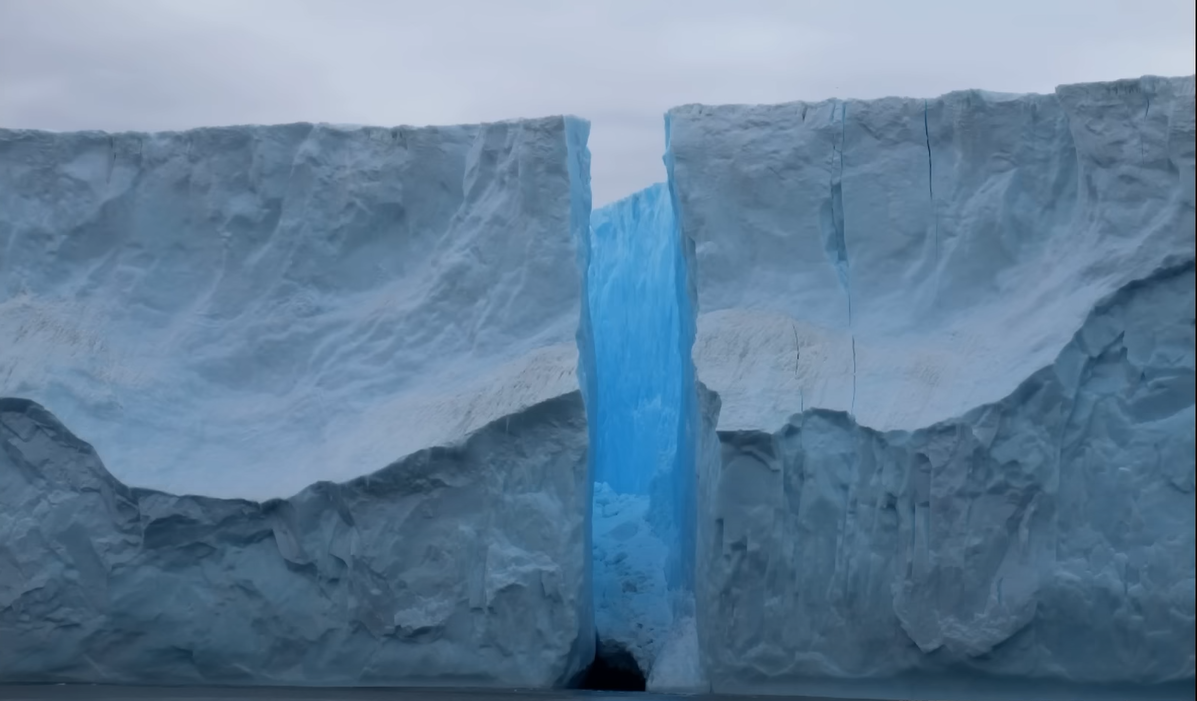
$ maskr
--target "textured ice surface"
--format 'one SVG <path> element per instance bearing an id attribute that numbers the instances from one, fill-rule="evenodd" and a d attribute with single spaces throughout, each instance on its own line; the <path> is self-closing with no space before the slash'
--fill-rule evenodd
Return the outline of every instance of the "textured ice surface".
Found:
<path id="1" fill-rule="evenodd" d="M 574 390 L 581 284 L 574 237 L 584 234 L 589 211 L 588 169 L 570 176 L 570 162 L 585 159 L 586 124 L 559 117 L 479 126 L 394 129 L 316 125 L 219 128 L 160 134 L 54 133 L 0 130 L 0 338 L 0 396 L 24 396 L 40 402 L 97 449 L 116 476 L 132 485 L 173 492 L 260 499 L 287 496 L 319 479 L 346 479 L 373 471 L 413 451 L 451 441 L 499 417 Z"/>
<path id="2" fill-rule="evenodd" d="M 642 670 L 652 676 L 657 656 L 668 646 L 697 646 L 692 616 L 694 474 L 687 421 L 693 410 L 692 368 L 693 318 L 681 248 L 667 186 L 661 183 L 594 212 L 588 272 L 588 301 L 594 344 L 596 389 L 588 404 L 594 448 L 594 572 L 596 628 L 601 641 L 620 644 L 633 654 Z M 685 679 L 686 668 L 674 664 L 668 677 L 656 674 L 657 688 L 688 688 L 699 684 L 698 678 Z M 690 624 L 675 629 L 689 615 Z"/>
<path id="3" fill-rule="evenodd" d="M 634 656 L 643 670 L 650 670 L 673 625 L 673 616 L 668 585 L 665 578 L 665 564 L 671 550 L 650 525 L 650 503 L 647 495 L 617 493 L 604 482 L 595 484 L 593 500 L 593 543 L 595 622 L 596 631 L 603 642 L 619 644 Z"/>
<path id="4" fill-rule="evenodd" d="M 1099 299 L 1154 270 L 1166 256 L 1194 251 L 1194 83 L 1191 77 L 1063 86 L 1051 95 L 1004 95 L 968 90 L 929 100 L 893 99 L 773 105 L 675 108 L 669 114 L 671 172 L 683 231 L 694 242 L 700 318 L 694 356 L 700 378 L 723 399 L 720 429 L 777 427 L 802 407 L 849 411 L 864 425 L 884 430 L 920 428 L 1003 398 L 1034 372 L 1052 361 Z"/>
<path id="5" fill-rule="evenodd" d="M 33 398 L 94 446 L 122 482 L 109 475 L 89 448 L 42 410 L 8 402 L 0 471 L 0 680 L 148 681 L 530 685 L 562 683 L 593 659 L 587 430 L 575 373 L 577 333 L 586 338 L 583 280 L 590 213 L 587 124 L 574 119 L 552 118 L 478 126 L 388 129 L 305 125 L 209 129 L 163 134 L 0 132 L 0 394 Z"/>
<path id="6" fill-rule="evenodd" d="M 1123 696 L 1192 695 L 1194 672 L 1194 82 L 1192 77 L 1066 86 L 1047 96 L 960 92 L 939 98 L 675 108 L 666 119 L 668 182 L 590 216 L 584 124 L 558 119 L 442 129 L 236 128 L 153 135 L 0 133 L 0 394 L 30 395 L 57 412 L 131 484 L 217 496 L 281 497 L 326 478 L 283 502 L 182 497 L 123 487 L 54 419 L 26 402 L 5 401 L 0 437 L 0 673 L 15 678 L 531 683 L 562 681 L 593 653 L 592 602 L 602 631 L 650 662 L 650 687 L 847 693 L 850 685 L 881 696 L 1049 696 L 1084 683 L 1132 685 Z"/>
<path id="7" fill-rule="evenodd" d="M 951 678 L 980 673 L 1022 681 L 1065 679 L 1080 682 L 1190 682 L 1194 672 L 1194 274 L 1190 259 L 1123 290 L 1098 308 L 1053 364 L 1035 373 L 1006 398 L 922 430 L 883 432 L 861 427 L 844 413 L 817 409 L 796 416 L 775 431 L 722 431 L 722 465 L 701 475 L 702 513 L 711 521 L 704 542 L 700 611 L 707 671 L 719 689 L 806 688 L 818 680 L 883 678 L 924 673 L 921 689 L 942 689 Z"/>
<path id="8" fill-rule="evenodd" d="M 39 406 L 27 400 L 0 399 L 0 681 L 79 681 L 112 683 L 373 684 L 544 686 L 563 683 L 593 658 L 586 542 L 589 487 L 585 413 L 576 390 L 489 424 L 456 445 L 420 451 L 374 473 L 343 483 L 318 483 L 285 500 L 258 502 L 172 495 L 128 487 L 110 475 L 94 451 Z"/>
<path id="9" fill-rule="evenodd" d="M 594 400 L 596 429 L 601 440 L 596 447 L 595 480 L 606 483 L 617 493 L 649 495 L 655 477 L 673 470 L 677 459 L 684 356 L 678 296 L 678 247 L 675 240 L 675 225 L 666 185 L 657 185 L 593 212 L 588 290 L 600 393 Z"/>
<path id="10" fill-rule="evenodd" d="M 705 669 L 715 690 L 833 690 L 858 681 L 880 695 L 976 692 L 1006 682 L 1006 695 L 1047 694 L 1055 682 L 1166 684 L 1192 695 L 1194 641 L 1194 81 L 1189 77 L 1060 87 L 1052 96 L 1009 96 L 967 91 L 928 101 L 900 99 L 747 107 L 681 107 L 668 114 L 670 169 L 680 227 L 692 243 L 700 316 L 695 358 L 699 377 L 720 396 L 706 399 L 705 420 L 719 426 L 720 451 L 705 431 L 699 460 L 698 628 Z"/>

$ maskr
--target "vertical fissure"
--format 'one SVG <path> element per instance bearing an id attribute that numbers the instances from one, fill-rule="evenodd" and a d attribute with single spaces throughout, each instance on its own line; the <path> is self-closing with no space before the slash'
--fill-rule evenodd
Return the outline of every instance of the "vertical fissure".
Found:
<path id="1" fill-rule="evenodd" d="M 857 370 L 850 261 L 847 244 L 843 200 L 844 151 L 846 140 L 846 103 L 840 102 L 838 111 L 840 121 L 839 148 L 832 139 L 832 151 L 838 156 L 838 172 L 833 171 L 830 175 L 829 198 L 823 213 L 824 244 L 825 250 L 835 269 L 841 286 L 845 293 L 847 304 L 847 323 L 852 351 L 850 413 L 854 414 L 857 390 Z M 832 115 L 833 125 L 837 110 L 833 109 Z"/>
<path id="2" fill-rule="evenodd" d="M 645 674 L 650 674 L 692 605 L 694 506 L 692 428 L 694 377 L 689 353 L 693 342 L 693 321 L 685 265 L 669 187 L 660 183 L 594 212 L 591 223 L 588 302 L 594 352 L 593 396 L 588 402 L 592 431 L 594 608 L 599 650 L 624 650 Z"/>
<path id="3" fill-rule="evenodd" d="M 934 176 L 932 150 L 929 129 L 929 110 L 928 103 L 924 99 L 924 113 L 923 117 L 928 166 L 928 189 L 933 219 L 933 232 L 934 258 L 937 271 L 939 266 L 940 252 L 940 244 L 937 212 L 935 207 L 934 186 Z"/>

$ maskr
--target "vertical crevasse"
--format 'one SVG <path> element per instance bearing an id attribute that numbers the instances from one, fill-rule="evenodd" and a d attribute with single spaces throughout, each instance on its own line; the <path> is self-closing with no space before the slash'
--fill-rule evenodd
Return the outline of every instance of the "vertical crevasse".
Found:
<path id="1" fill-rule="evenodd" d="M 598 210 L 592 215 L 587 276 L 595 371 L 589 397 L 594 483 L 593 553 L 596 627 L 601 642 L 628 648 L 644 671 L 663 679 L 658 659 L 669 658 L 671 667 L 679 667 L 676 645 L 680 627 L 693 629 L 694 478 L 693 449 L 694 377 L 690 354 L 694 338 L 694 316 L 689 282 L 668 186 L 660 183 Z M 663 685 L 672 688 L 687 686 L 672 674 Z M 693 659 L 684 659 L 679 666 L 692 666 Z"/>

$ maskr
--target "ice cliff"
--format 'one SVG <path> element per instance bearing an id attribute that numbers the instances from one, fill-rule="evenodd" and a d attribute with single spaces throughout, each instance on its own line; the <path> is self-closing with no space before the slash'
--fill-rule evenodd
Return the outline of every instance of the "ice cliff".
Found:
<path id="1" fill-rule="evenodd" d="M 404 455 L 457 438 L 506 414 L 577 389 L 574 373 L 582 275 L 574 260 L 590 214 L 585 125 L 556 118 L 475 126 L 395 129 L 317 125 L 215 128 L 163 134 L 0 132 L 0 333 L 17 346 L 0 357 L 0 395 L 32 397 L 95 446 L 117 477 L 139 486 L 177 493 L 258 499 L 289 496 L 319 479 L 343 480 L 373 471 Z"/>
<path id="2" fill-rule="evenodd" d="M 1127 286 L 1100 305 L 1052 364 L 1034 373 L 1004 399 L 917 431 L 880 431 L 862 426 L 844 412 L 808 408 L 774 430 L 721 430 L 722 459 L 701 475 L 700 628 L 707 673 L 723 690 L 840 690 L 854 686 L 862 693 L 893 695 L 1000 693 L 1000 697 L 1046 696 L 1056 682 L 1144 684 L 1130 695 L 1146 699 L 1153 690 L 1191 692 L 1194 672 L 1194 264 L 1189 258 Z"/>
<path id="3" fill-rule="evenodd" d="M 128 487 L 107 472 L 94 450 L 30 400 L 0 399 L 0 681 L 79 681 L 113 683 L 550 686 L 565 684 L 591 661 L 594 651 L 582 544 L 587 540 L 586 424 L 580 395 L 576 392 L 543 402 L 484 427 L 456 445 L 418 451 L 376 472 L 342 483 L 318 482 L 290 498 L 263 502 L 176 495 Z"/>
<path id="4" fill-rule="evenodd" d="M 667 117 L 669 171 L 681 236 L 695 276 L 699 318 L 694 354 L 698 377 L 716 393 L 704 418 L 720 432 L 699 457 L 698 618 L 703 663 L 714 689 L 728 691 L 858 691 L 886 695 L 1047 693 L 1057 683 L 1136 683 L 1135 694 L 1192 692 L 1194 673 L 1194 83 L 1192 77 L 1067 86 L 1041 96 L 961 92 L 933 100 L 832 101 L 814 104 L 676 108 Z"/>
<path id="5" fill-rule="evenodd" d="M 980 405 L 1003 399 L 1036 370 L 1050 364 L 1099 301 L 1131 281 L 1149 276 L 1168 256 L 1193 255 L 1193 79 L 1146 79 L 1061 87 L 1052 95 L 1004 95 L 969 90 L 929 100 L 834 101 L 767 106 L 681 107 L 669 112 L 671 176 L 682 230 L 693 246 L 700 321 L 695 356 L 700 378 L 722 397 L 721 429 L 779 426 L 793 413 L 812 406 L 851 412 L 861 423 L 877 429 L 914 429 L 957 417 Z"/>
<path id="6" fill-rule="evenodd" d="M 590 213 L 586 124 L 562 118 L 454 128 L 380 129 L 300 125 L 145 135 L 0 133 L 0 395 L 29 397 L 0 403 L 0 679 L 190 680 L 303 683 L 562 684 L 575 677 L 599 644 L 624 647 L 656 688 L 980 698 L 1070 695 L 1192 698 L 1194 679 L 1194 81 L 1191 77 L 1063 86 L 1048 96 L 961 92 L 937 98 L 676 108 L 665 117 L 667 183 Z"/>
<path id="7" fill-rule="evenodd" d="M 35 400 L 64 421 L 25 400 L 5 400 L 0 430 L 0 681 L 198 682 L 543 686 L 567 683 L 593 660 L 587 422 L 578 393 L 576 333 L 585 336 L 583 273 L 590 215 L 588 125 L 580 120 L 553 118 L 477 126 L 390 129 L 299 124 L 142 134 L 0 132 L 0 394 Z"/>

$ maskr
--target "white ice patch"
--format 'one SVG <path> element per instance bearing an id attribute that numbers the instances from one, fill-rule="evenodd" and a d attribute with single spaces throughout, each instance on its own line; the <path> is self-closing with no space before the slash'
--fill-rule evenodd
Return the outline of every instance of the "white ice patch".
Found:
<path id="1" fill-rule="evenodd" d="M 655 660 L 647 681 L 648 690 L 658 692 L 690 692 L 706 690 L 708 684 L 702 669 L 696 622 L 693 616 L 679 618 Z"/>

